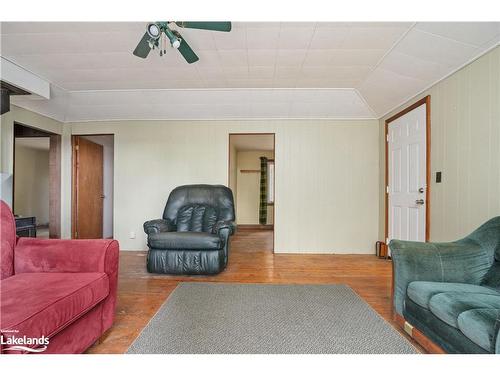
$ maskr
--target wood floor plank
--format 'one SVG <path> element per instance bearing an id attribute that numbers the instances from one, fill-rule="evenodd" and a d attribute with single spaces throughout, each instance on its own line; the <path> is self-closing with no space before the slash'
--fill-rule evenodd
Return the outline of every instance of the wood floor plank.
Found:
<path id="1" fill-rule="evenodd" d="M 415 345 L 419 351 L 424 351 L 421 347 L 405 335 L 392 319 L 391 296 L 391 288 L 392 266 L 389 260 L 378 259 L 375 255 L 272 254 L 272 231 L 246 230 L 237 233 L 232 239 L 228 268 L 217 276 L 185 276 L 148 274 L 146 270 L 146 252 L 124 251 L 120 252 L 120 265 L 118 289 L 118 298 L 115 322 L 113 326 L 95 345 L 88 349 L 86 353 L 124 353 L 178 284 L 183 281 L 196 282 L 270 283 L 297 284 L 347 284 L 387 321 Z"/>

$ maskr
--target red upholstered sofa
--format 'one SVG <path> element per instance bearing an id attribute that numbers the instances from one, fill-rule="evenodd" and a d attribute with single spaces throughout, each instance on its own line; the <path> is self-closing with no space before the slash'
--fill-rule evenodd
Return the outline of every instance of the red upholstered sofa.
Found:
<path id="1" fill-rule="evenodd" d="M 115 240 L 64 240 L 25 238 L 16 238 L 14 217 L 6 202 L 0 201 L 1 246 L 0 257 L 0 346 L 1 354 L 38 352 L 47 353 L 81 353 L 94 343 L 106 330 L 112 326 L 116 301 L 119 245 Z"/>

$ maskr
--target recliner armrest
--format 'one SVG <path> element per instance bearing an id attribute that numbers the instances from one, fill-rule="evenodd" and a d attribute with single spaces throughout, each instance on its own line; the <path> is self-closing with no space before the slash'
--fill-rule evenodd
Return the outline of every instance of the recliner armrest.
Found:
<path id="1" fill-rule="evenodd" d="M 229 235 L 233 235 L 236 231 L 236 226 L 234 221 L 229 220 L 225 221 L 226 220 L 219 220 L 214 226 L 212 232 L 213 234 L 217 234 L 223 229 L 229 229 Z"/>
<path id="2" fill-rule="evenodd" d="M 158 219 L 154 220 L 146 221 L 143 225 L 144 230 L 147 235 L 151 234 L 165 232 L 173 231 L 175 230 L 175 226 L 168 220 L 164 219 Z"/>
<path id="3" fill-rule="evenodd" d="M 403 315 L 403 307 L 406 296 L 408 284 L 415 281 L 454 282 L 458 283 L 479 284 L 491 266 L 492 259 L 491 255 L 485 253 L 478 242 L 468 239 L 464 239 L 455 242 L 443 243 L 429 243 L 393 240 L 389 243 L 394 271 L 394 309 L 398 314 Z"/>

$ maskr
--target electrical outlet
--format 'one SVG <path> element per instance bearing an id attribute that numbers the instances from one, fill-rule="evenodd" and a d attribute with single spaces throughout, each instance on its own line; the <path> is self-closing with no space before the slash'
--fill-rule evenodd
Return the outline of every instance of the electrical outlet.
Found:
<path id="1" fill-rule="evenodd" d="M 129 235 L 130 240 L 131 239 L 135 239 L 136 237 L 136 233 L 133 231 L 131 231 Z"/>

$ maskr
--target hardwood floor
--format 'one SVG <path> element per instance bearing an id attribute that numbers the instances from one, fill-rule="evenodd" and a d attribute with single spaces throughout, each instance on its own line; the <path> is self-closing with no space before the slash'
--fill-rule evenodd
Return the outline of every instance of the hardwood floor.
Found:
<path id="1" fill-rule="evenodd" d="M 379 259 L 373 255 L 314 255 L 292 254 L 272 254 L 272 231 L 258 230 L 240 230 L 232 239 L 229 263 L 225 271 L 215 276 L 195 276 L 155 275 L 147 273 L 145 265 L 146 261 L 146 252 L 121 252 L 118 291 L 118 300 L 115 323 L 100 341 L 90 348 L 86 353 L 124 353 L 133 341 L 174 289 L 179 282 L 208 282 L 267 283 L 311 284 L 331 284 L 338 283 L 347 284 L 400 332 L 403 331 L 392 321 L 391 300 L 391 284 L 392 270 L 390 261 Z M 415 342 L 411 341 L 418 349 L 423 351 Z"/>

